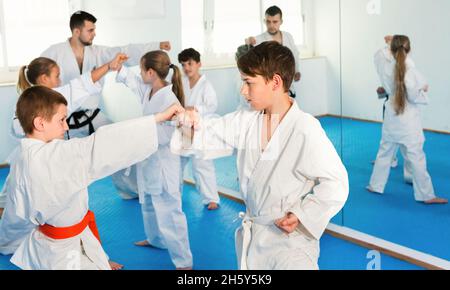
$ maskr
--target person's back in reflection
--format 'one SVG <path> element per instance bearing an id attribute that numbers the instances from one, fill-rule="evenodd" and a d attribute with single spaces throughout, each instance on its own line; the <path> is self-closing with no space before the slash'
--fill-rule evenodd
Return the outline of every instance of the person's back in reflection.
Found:
<path id="1" fill-rule="evenodd" d="M 415 199 L 426 204 L 444 204 L 449 203 L 447 199 L 440 198 L 435 195 L 431 179 L 426 167 L 426 158 L 423 148 L 425 139 L 420 114 L 420 105 L 428 104 L 428 91 L 429 87 L 423 77 L 417 70 L 414 65 L 407 57 L 411 50 L 410 39 L 406 36 L 397 35 L 389 38 L 390 42 L 390 53 L 384 53 L 385 57 L 376 59 L 377 64 L 384 67 L 381 79 L 383 87 L 388 95 L 393 96 L 386 104 L 385 118 L 383 123 L 382 138 L 368 189 L 371 192 L 383 194 L 389 176 L 392 159 L 398 146 L 402 149 L 401 153 L 406 155 L 404 160 L 408 160 L 412 169 Z"/>
<path id="2" fill-rule="evenodd" d="M 384 59 L 392 57 L 390 46 L 391 46 L 392 36 L 386 36 L 385 39 L 386 44 L 387 44 L 385 48 L 378 50 L 374 57 L 374 62 L 380 82 L 383 84 L 386 77 L 391 78 L 393 71 L 392 66 L 390 67 L 386 67 Z M 407 159 L 404 159 L 404 164 L 403 173 L 405 182 L 412 185 L 412 169 L 410 163 Z M 384 87 L 378 87 L 377 90 L 378 98 L 384 100 L 383 109 L 383 121 L 385 117 L 386 105 L 388 101 L 391 96 L 387 93 Z M 398 157 L 397 159 L 399 149 L 404 151 L 404 147 L 400 148 L 398 145 L 394 153 L 391 164 L 391 168 L 395 169 L 398 165 Z M 413 62 L 408 54 L 406 62 L 410 63 L 414 63 Z M 402 152 L 402 156 L 405 157 L 406 156 L 406 152 Z M 386 68 L 388 69 L 388 73 L 384 72 Z M 375 160 L 371 162 L 375 165 Z"/>

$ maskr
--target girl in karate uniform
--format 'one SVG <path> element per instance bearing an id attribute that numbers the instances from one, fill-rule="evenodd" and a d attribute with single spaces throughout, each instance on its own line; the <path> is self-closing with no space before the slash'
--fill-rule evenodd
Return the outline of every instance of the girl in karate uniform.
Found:
<path id="1" fill-rule="evenodd" d="M 139 246 L 150 246 L 164 249 L 168 249 L 172 261 L 178 269 L 190 269 L 193 265 L 188 236 L 187 221 L 182 209 L 181 193 L 179 185 L 180 175 L 180 157 L 171 153 L 170 148 L 170 140 L 175 127 L 159 124 L 157 128 L 159 144 L 158 151 L 147 159 L 137 165 L 137 177 L 139 198 L 141 203 L 146 240 L 135 243 Z M 184 105 L 184 95 L 179 67 L 172 64 L 167 53 L 160 51 L 151 51 L 143 56 L 140 63 L 141 71 L 140 76 L 123 66 L 117 76 L 117 81 L 125 84 L 137 95 L 142 106 L 144 115 L 151 115 L 165 110 L 175 102 Z M 171 69 L 173 70 L 172 83 L 168 83 L 166 79 Z"/>
<path id="2" fill-rule="evenodd" d="M 386 112 L 383 126 L 381 143 L 369 185 L 367 189 L 371 192 L 383 194 L 390 172 L 390 164 L 398 146 L 400 146 L 402 154 L 406 154 L 405 159 L 409 161 L 412 171 L 412 177 L 415 199 L 426 204 L 447 204 L 447 200 L 436 196 L 426 164 L 426 157 L 423 150 L 423 146 L 425 139 L 421 119 L 420 105 L 428 105 L 428 85 L 422 76 L 415 67 L 414 63 L 408 60 L 408 55 L 411 50 L 410 40 L 407 36 L 397 35 L 390 38 L 390 53 L 376 53 L 385 56 L 376 58 L 376 67 L 383 67 L 381 79 L 388 95 L 393 96 L 386 104 Z"/>

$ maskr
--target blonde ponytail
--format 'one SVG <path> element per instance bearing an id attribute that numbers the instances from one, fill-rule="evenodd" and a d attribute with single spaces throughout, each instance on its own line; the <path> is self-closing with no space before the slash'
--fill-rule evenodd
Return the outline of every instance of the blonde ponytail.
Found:
<path id="1" fill-rule="evenodd" d="M 22 66 L 19 71 L 17 86 L 16 88 L 19 95 L 24 91 L 32 86 L 33 85 L 29 83 L 26 73 L 28 72 L 27 67 L 28 66 Z"/>

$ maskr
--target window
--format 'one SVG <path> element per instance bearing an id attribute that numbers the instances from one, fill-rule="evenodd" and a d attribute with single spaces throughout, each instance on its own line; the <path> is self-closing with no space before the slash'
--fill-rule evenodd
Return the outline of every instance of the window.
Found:
<path id="1" fill-rule="evenodd" d="M 69 23 L 72 2 L 68 0 L 0 0 L 0 43 L 2 44 L 0 48 L 0 54 L 2 57 L 0 61 L 0 70 L 4 73 L 17 71 L 17 68 L 28 63 L 33 59 L 39 56 L 50 44 L 61 42 L 70 35 Z M 1 80 L 5 80 L 3 76 Z"/>
<path id="2" fill-rule="evenodd" d="M 266 29 L 264 21 L 264 12 L 269 6 L 276 5 L 282 9 L 284 22 L 282 26 L 282 30 L 286 30 L 292 34 L 300 50 L 304 50 L 306 47 L 305 43 L 304 18 L 302 11 L 302 1 L 284 0 L 190 0 L 181 2 L 182 28 L 182 44 L 183 48 L 193 47 L 199 51 L 202 55 L 202 61 L 207 66 L 233 65 L 235 62 L 234 56 L 238 46 L 244 44 L 245 38 L 263 33 Z"/>

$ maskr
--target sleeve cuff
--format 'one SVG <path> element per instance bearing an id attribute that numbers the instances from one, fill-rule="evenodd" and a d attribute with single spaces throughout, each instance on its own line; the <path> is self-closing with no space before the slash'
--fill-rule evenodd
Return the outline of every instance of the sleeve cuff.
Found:
<path id="1" fill-rule="evenodd" d="M 90 71 L 89 73 L 83 74 L 81 77 L 81 81 L 83 85 L 87 92 L 91 95 L 99 94 L 101 92 L 102 88 L 102 86 L 98 83 L 100 82 L 94 83 L 92 79 L 92 74 Z"/>
<path id="2" fill-rule="evenodd" d="M 317 224 L 317 222 L 312 221 L 301 208 L 299 203 L 288 211 L 296 215 L 300 222 L 300 224 L 297 228 L 297 230 L 305 234 L 313 237 L 314 239 L 319 240 L 323 234 L 326 228 L 326 224 L 325 227 Z"/>
<path id="3" fill-rule="evenodd" d="M 121 70 L 117 73 L 116 80 L 118 82 L 122 82 L 123 84 L 126 80 L 128 75 L 129 69 L 128 67 L 124 66 L 122 66 Z"/>

